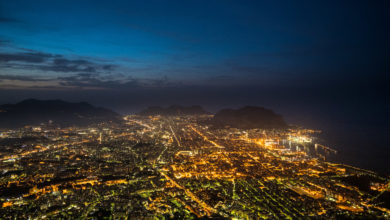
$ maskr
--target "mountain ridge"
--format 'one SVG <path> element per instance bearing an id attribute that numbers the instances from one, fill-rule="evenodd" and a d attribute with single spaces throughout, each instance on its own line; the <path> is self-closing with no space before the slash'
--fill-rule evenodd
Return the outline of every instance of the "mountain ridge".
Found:
<path id="1" fill-rule="evenodd" d="M 234 128 L 247 129 L 253 129 L 257 128 L 266 129 L 281 129 L 289 127 L 281 115 L 277 114 L 272 110 L 263 107 L 253 106 L 247 106 L 237 109 L 223 109 L 217 112 L 214 116 L 209 122 L 215 127 L 224 127 L 226 126 Z"/>
<path id="2" fill-rule="evenodd" d="M 37 125 L 51 121 L 55 124 L 62 126 L 86 126 L 94 123 L 109 122 L 117 122 L 121 120 L 120 115 L 114 111 L 104 108 L 94 106 L 86 102 L 77 102 L 79 103 L 67 102 L 59 99 L 51 100 L 26 99 L 15 104 L 8 104 L 0 105 L 0 128 L 15 128 L 30 125 Z"/>

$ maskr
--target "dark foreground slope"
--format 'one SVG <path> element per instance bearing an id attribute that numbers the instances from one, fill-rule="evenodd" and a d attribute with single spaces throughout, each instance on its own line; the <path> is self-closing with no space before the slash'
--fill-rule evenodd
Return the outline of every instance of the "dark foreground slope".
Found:
<path id="1" fill-rule="evenodd" d="M 0 105 L 0 128 L 15 128 L 27 125 L 38 125 L 42 123 L 47 123 L 50 121 L 56 125 L 65 126 L 84 126 L 95 123 L 108 122 L 120 122 L 120 115 L 110 110 L 103 108 L 95 107 L 90 104 L 85 102 L 75 103 L 66 102 L 61 100 L 41 100 L 29 99 L 15 104 L 10 104 Z"/>
<path id="2" fill-rule="evenodd" d="M 247 106 L 236 110 L 234 109 L 225 109 L 221 110 L 215 114 L 213 118 L 210 122 L 215 127 L 224 127 L 226 126 L 234 128 L 245 129 L 249 129 L 262 128 L 266 129 L 273 128 L 277 129 L 282 128 L 286 128 L 288 127 L 282 116 L 275 113 L 271 110 L 260 107 L 251 106 Z"/>
<path id="3" fill-rule="evenodd" d="M 150 115 L 174 116 L 181 115 L 199 115 L 210 114 L 210 113 L 206 111 L 200 106 L 195 105 L 193 106 L 183 106 L 173 105 L 166 108 L 160 107 L 158 106 L 154 107 L 150 107 L 140 112 L 139 115 L 149 116 Z"/>

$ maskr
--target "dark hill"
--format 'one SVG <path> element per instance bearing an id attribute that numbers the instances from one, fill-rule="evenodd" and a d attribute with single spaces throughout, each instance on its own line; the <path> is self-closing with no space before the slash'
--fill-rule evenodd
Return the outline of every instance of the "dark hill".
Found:
<path id="1" fill-rule="evenodd" d="M 271 110 L 260 107 L 251 106 L 247 106 L 236 110 L 232 109 L 223 109 L 216 113 L 211 121 L 212 125 L 216 127 L 223 127 L 227 126 L 235 128 L 246 129 L 262 128 L 266 129 L 271 128 L 286 128 L 288 127 L 282 116 L 275 113 Z"/>
<path id="2" fill-rule="evenodd" d="M 28 99 L 16 104 L 10 104 L 0 105 L 0 128 L 15 128 L 27 125 L 38 125 L 42 123 L 47 123 L 50 119 L 55 125 L 66 126 L 84 126 L 96 123 L 112 121 L 113 122 L 117 122 L 121 120 L 120 115 L 110 110 L 103 108 L 95 107 L 90 104 L 85 102 L 75 103 L 66 102 L 61 100 L 44 100 Z"/>
<path id="3" fill-rule="evenodd" d="M 195 106 L 197 105 L 191 106 L 187 106 L 189 107 L 183 106 L 173 105 L 166 108 L 161 107 L 157 106 L 153 107 L 150 107 L 140 112 L 139 115 L 145 115 L 143 116 L 154 115 L 172 116 L 181 115 L 197 115 L 210 114 L 210 113 L 206 111 L 200 106 Z"/>

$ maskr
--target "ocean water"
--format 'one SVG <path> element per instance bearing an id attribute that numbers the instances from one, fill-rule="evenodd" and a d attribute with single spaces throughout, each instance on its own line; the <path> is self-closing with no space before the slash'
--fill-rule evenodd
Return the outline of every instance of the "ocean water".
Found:
<path id="1" fill-rule="evenodd" d="M 347 111 L 341 108 L 337 109 L 332 112 L 328 110 L 330 108 L 323 108 L 326 110 L 316 111 L 299 112 L 292 117 L 287 117 L 288 121 L 308 128 L 317 129 L 322 131 L 317 141 L 332 148 L 338 150 L 337 154 L 328 156 L 327 160 L 334 162 L 347 164 L 366 169 L 372 170 L 384 175 L 390 175 L 390 127 L 386 109 L 374 110 L 376 109 L 359 109 Z"/>
<path id="2" fill-rule="evenodd" d="M 390 130 L 385 126 L 375 126 L 371 124 L 358 124 L 358 125 L 342 123 L 335 123 L 333 126 L 329 125 L 327 127 L 323 127 L 323 131 L 320 137 L 324 143 L 338 150 L 338 153 L 334 155 L 330 155 L 328 159 L 331 161 L 353 165 L 358 167 L 376 171 L 383 175 L 390 175 Z"/>

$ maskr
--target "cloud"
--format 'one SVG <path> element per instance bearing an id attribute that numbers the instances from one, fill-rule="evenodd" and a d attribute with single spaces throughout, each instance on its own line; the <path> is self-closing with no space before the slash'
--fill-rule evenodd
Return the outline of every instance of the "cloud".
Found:
<path id="1" fill-rule="evenodd" d="M 88 72 L 93 73 L 98 72 L 113 71 L 117 66 L 113 64 L 99 63 L 95 61 L 84 59 L 69 59 L 61 55 L 44 53 L 36 51 L 31 50 L 27 52 L 9 53 L 0 53 L 0 64 L 2 64 L 0 67 L 19 69 L 27 69 L 29 70 L 34 69 L 46 71 L 61 72 L 66 72 L 64 73 L 73 72 L 73 73 Z"/>
<path id="2" fill-rule="evenodd" d="M 111 64 L 107 65 L 103 65 L 102 68 L 104 70 L 112 70 L 117 66 L 113 65 L 109 65 Z"/>
<path id="3" fill-rule="evenodd" d="M 50 81 L 50 79 L 43 79 L 36 76 L 29 76 L 13 75 L 0 75 L 0 80 L 10 80 L 27 81 L 31 82 L 46 81 Z"/>
<path id="4" fill-rule="evenodd" d="M 161 78 L 154 78 L 146 79 L 129 77 L 120 79 L 116 78 L 106 79 L 106 77 L 103 77 L 98 74 L 90 73 L 80 73 L 75 75 L 63 77 L 58 77 L 59 85 L 65 87 L 76 87 L 88 89 L 92 88 L 99 89 L 126 89 L 146 87 L 164 87 L 174 85 L 174 83 L 169 81 L 169 79 L 165 76 Z"/>
<path id="5" fill-rule="evenodd" d="M 128 76 L 116 71 L 117 65 L 110 63 L 106 60 L 102 61 L 91 58 L 80 57 L 75 59 L 71 59 L 62 55 L 45 53 L 33 50 L 23 49 L 22 51 L 13 53 L 0 53 L 0 69 L 6 69 L 15 70 L 20 69 L 29 71 L 34 70 L 57 73 L 46 78 L 36 75 L 27 74 L 25 75 L 0 74 L 0 81 L 3 87 L 7 81 L 20 81 L 15 83 L 15 87 L 36 88 L 45 88 L 49 89 L 56 88 L 64 89 L 69 88 L 92 89 L 125 89 L 147 87 L 164 87 L 174 85 L 167 77 L 135 78 Z"/>
<path id="6" fill-rule="evenodd" d="M 62 72 L 96 72 L 96 69 L 100 67 L 101 65 L 85 60 L 77 59 L 79 60 L 71 60 L 63 58 L 57 58 L 47 65 L 40 66 L 39 69 L 47 71 Z"/>
<path id="7" fill-rule="evenodd" d="M 12 62 L 16 62 L 35 63 L 43 63 L 48 60 L 48 59 L 57 56 L 52 54 L 37 52 L 27 52 L 23 53 L 0 53 L 0 63 Z"/>
<path id="8" fill-rule="evenodd" d="M 146 71 L 154 71 L 157 69 L 151 66 L 136 68 L 127 68 L 127 73 L 120 72 L 117 68 L 121 67 L 116 64 L 112 63 L 108 60 L 103 60 L 91 57 L 69 56 L 58 54 L 52 54 L 19 47 L 17 52 L 0 52 L 0 70 L 6 70 L 12 73 L 20 73 L 20 70 L 29 72 L 28 73 L 15 75 L 11 74 L 0 74 L 0 78 L 2 86 L 9 81 L 20 81 L 14 83 L 20 87 L 31 88 L 41 88 L 41 86 L 56 86 L 63 89 L 69 88 L 92 89 L 113 89 L 111 90 L 148 87 L 166 87 L 179 85 L 179 83 L 169 80 L 167 76 L 161 77 L 156 77 L 134 78 L 128 75 L 130 71 L 137 75 Z M 44 75 L 35 75 L 31 72 L 39 72 Z M 168 75 L 163 72 L 161 75 Z"/>

